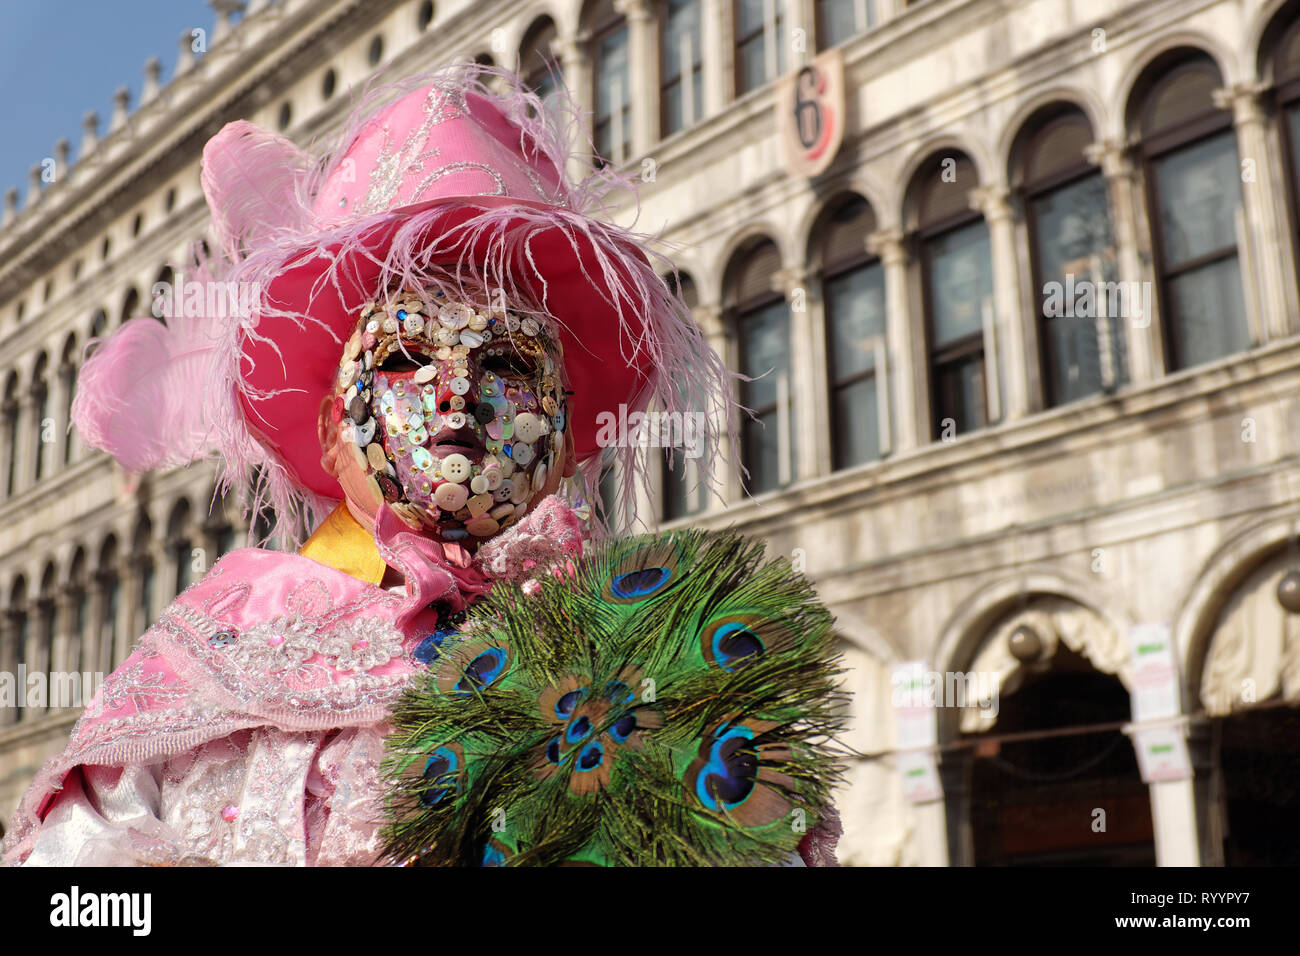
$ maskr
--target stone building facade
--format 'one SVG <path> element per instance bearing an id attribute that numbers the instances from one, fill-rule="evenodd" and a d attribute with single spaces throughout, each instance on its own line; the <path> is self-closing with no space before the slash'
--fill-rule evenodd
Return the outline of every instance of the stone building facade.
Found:
<path id="1" fill-rule="evenodd" d="M 85 342 L 148 308 L 154 282 L 173 279 L 206 224 L 198 170 L 202 143 L 227 121 L 245 117 L 305 142 L 338 126 L 356 89 L 378 71 L 399 77 L 461 57 L 516 67 L 539 92 L 562 81 L 591 114 L 599 153 L 640 182 L 639 228 L 660 233 L 699 320 L 736 371 L 739 396 L 757 415 L 739 424 L 748 484 L 732 474 L 717 499 L 698 493 L 691 461 L 664 462 L 654 493 L 637 508 L 664 525 L 739 526 L 805 568 L 836 615 L 848 667 L 854 753 L 841 797 L 844 862 L 872 865 L 1078 863 L 1210 865 L 1297 860 L 1296 752 L 1300 751 L 1300 576 L 1300 408 L 1300 3 L 1295 0 L 918 0 L 462 0 L 258 0 L 215 4 L 217 22 L 201 39 L 187 31 L 174 77 L 163 87 L 154 63 L 134 111 L 124 95 L 103 134 L 89 117 L 75 164 L 63 143 L 22 196 L 8 194 L 0 226 L 0 334 L 8 357 L 0 422 L 0 596 L 6 608 L 0 670 L 108 671 L 177 590 L 247 535 L 234 502 L 215 501 L 206 467 L 133 477 L 66 434 L 67 410 Z M 782 150 L 783 77 L 832 47 L 844 61 L 843 141 L 828 168 L 812 178 L 792 172 Z M 1151 689 L 1130 635 L 1167 633 L 1175 688 L 1163 721 L 1186 745 L 1192 773 L 1144 784 L 1135 760 L 1132 696 Z M 77 709 L 34 701 L 0 710 L 0 818 L 9 813 L 40 761 L 61 748 Z M 897 669 L 912 661 L 932 673 L 991 681 L 997 707 L 940 699 L 918 743 L 900 715 Z M 912 786 L 928 765 L 938 769 L 930 794 Z"/>

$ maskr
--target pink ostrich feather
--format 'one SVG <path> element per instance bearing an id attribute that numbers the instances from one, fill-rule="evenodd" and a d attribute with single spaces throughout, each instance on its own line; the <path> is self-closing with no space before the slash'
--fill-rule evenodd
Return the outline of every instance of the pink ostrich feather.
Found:
<path id="1" fill-rule="evenodd" d="M 639 363 L 649 374 L 628 408 L 703 416 L 701 482 L 716 494 L 718 453 L 726 448 L 726 466 L 740 472 L 734 429 L 742 410 L 734 398 L 733 378 L 664 277 L 676 273 L 670 261 L 652 248 L 659 240 L 605 220 L 616 208 L 609 198 L 618 190 L 636 191 L 630 179 L 594 164 L 591 137 L 575 102 L 566 93 L 545 105 L 508 70 L 461 65 L 364 92 L 328 150 L 305 151 L 248 123 L 232 123 L 205 148 L 202 182 L 213 212 L 214 254 L 197 253 L 196 272 L 201 279 L 249 283 L 263 291 L 287 268 L 321 257 L 328 261 L 307 301 L 287 310 L 262 294 L 257 312 L 263 317 L 288 318 L 301 332 L 326 333 L 343 348 L 338 335 L 311 314 L 311 299 L 331 288 L 341 298 L 384 295 L 386 290 L 412 286 L 467 301 L 481 301 L 484 289 L 536 287 L 532 302 L 511 300 L 511 308 L 561 323 L 545 275 L 532 254 L 537 236 L 557 229 L 574 248 L 589 245 L 595 255 L 582 268 L 593 295 L 600 296 L 617 318 L 621 358 Z M 222 490 L 237 485 L 250 512 L 269 504 L 287 537 L 300 541 L 336 503 L 303 488 L 283 461 L 254 436 L 258 425 L 243 410 L 276 394 L 256 390 L 247 380 L 246 342 L 266 340 L 245 316 L 222 321 L 128 322 L 85 363 L 73 417 L 84 438 L 136 470 L 172 466 L 216 454 Z M 552 207 L 463 203 L 474 214 L 441 234 L 429 234 L 449 208 L 444 204 L 400 216 L 400 224 L 382 258 L 370 248 L 376 229 L 395 220 L 392 212 L 326 220 L 314 207 L 315 197 L 356 136 L 386 103 L 428 85 L 473 91 L 494 98 L 518 127 L 525 153 L 559 173 Z M 638 488 L 648 491 L 658 467 L 658 450 L 620 446 L 582 460 L 567 495 L 597 505 L 596 532 L 604 526 L 597 486 L 603 469 L 616 459 L 622 466 L 614 510 L 630 517 Z M 379 280 L 364 291 L 347 266 L 354 256 L 378 269 Z M 270 343 L 284 364 L 292 361 L 292 349 Z M 565 364 L 597 360 L 593 355 L 569 354 Z M 564 174 L 577 167 L 584 173 L 576 182 Z M 474 248 L 487 250 L 480 259 L 467 257 Z M 449 267 L 451 250 L 462 251 Z"/>

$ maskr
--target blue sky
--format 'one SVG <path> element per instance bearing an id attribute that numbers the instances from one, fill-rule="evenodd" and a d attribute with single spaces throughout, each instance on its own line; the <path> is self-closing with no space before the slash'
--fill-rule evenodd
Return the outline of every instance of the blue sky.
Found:
<path id="1" fill-rule="evenodd" d="M 214 15 L 205 0 L 0 0 L 0 163 L 0 194 L 15 185 L 25 201 L 28 170 L 52 153 L 59 138 L 70 140 L 74 162 L 80 146 L 82 116 L 91 109 L 99 113 L 101 134 L 108 128 L 116 88 L 126 86 L 131 90 L 133 111 L 143 82 L 143 66 L 148 57 L 157 56 L 163 64 L 162 82 L 169 80 L 176 64 L 180 32 L 199 26 L 210 31 Z"/>

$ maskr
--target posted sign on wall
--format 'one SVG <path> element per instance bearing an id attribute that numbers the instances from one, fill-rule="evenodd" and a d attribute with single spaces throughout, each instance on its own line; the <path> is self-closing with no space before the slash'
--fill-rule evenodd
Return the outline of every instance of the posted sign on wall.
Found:
<path id="1" fill-rule="evenodd" d="M 786 167 L 792 176 L 813 177 L 824 171 L 834 159 L 842 142 L 845 120 L 844 71 L 841 51 L 833 49 L 820 54 L 809 63 L 782 79 L 777 101 L 778 121 Z"/>

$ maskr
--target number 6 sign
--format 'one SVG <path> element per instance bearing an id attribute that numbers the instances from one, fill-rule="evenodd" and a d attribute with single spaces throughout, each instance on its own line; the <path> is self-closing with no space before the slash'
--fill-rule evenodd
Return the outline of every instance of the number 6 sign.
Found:
<path id="1" fill-rule="evenodd" d="M 794 176 L 813 177 L 824 171 L 834 159 L 842 142 L 845 113 L 843 59 L 839 49 L 832 49 L 821 54 L 809 63 L 782 79 L 777 101 L 779 125 L 787 169 Z"/>

